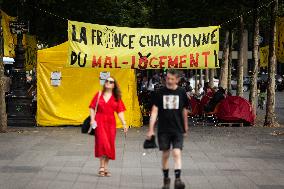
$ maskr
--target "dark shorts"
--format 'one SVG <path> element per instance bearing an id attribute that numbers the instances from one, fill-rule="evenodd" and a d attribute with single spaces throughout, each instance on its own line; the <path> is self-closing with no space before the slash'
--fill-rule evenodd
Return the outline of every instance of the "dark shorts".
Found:
<path id="1" fill-rule="evenodd" d="M 170 149 L 172 145 L 173 150 L 175 148 L 181 149 L 182 151 L 183 145 L 183 134 L 181 133 L 160 133 L 158 134 L 158 138 L 159 150 L 161 151 L 165 151 Z"/>

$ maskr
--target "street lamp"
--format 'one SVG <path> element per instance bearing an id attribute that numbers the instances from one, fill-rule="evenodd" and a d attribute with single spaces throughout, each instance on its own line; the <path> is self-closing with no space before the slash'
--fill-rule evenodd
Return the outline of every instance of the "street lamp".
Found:
<path id="1" fill-rule="evenodd" d="M 28 32 L 28 23 L 17 20 L 18 21 L 10 22 L 10 29 L 12 33 L 17 35 L 17 43 L 15 47 L 15 62 L 11 72 L 11 77 L 12 81 L 10 93 L 6 96 L 7 108 L 8 126 L 35 126 L 35 120 L 32 109 L 32 97 L 27 96 L 27 86 L 26 82 L 27 82 L 26 76 L 25 65 L 25 50 L 22 42 L 23 38 L 23 34 Z"/>

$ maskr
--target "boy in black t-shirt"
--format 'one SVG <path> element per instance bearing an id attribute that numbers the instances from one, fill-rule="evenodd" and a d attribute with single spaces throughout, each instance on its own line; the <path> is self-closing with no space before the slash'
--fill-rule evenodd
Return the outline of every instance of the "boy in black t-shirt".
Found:
<path id="1" fill-rule="evenodd" d="M 183 138 L 188 132 L 188 121 L 187 117 L 189 102 L 185 90 L 178 86 L 179 78 L 178 71 L 174 70 L 168 70 L 166 81 L 166 87 L 162 88 L 156 93 L 153 99 L 153 105 L 151 113 L 149 129 L 147 136 L 149 139 L 154 133 L 154 126 L 157 119 L 159 119 L 158 124 L 158 138 L 159 148 L 162 152 L 162 165 L 164 177 L 164 184 L 162 189 L 170 189 L 169 167 L 168 163 L 169 159 L 171 146 L 172 146 L 172 152 L 174 160 L 175 178 L 175 189 L 185 189 L 185 184 L 180 180 L 181 170 L 181 151 L 183 147 Z"/>

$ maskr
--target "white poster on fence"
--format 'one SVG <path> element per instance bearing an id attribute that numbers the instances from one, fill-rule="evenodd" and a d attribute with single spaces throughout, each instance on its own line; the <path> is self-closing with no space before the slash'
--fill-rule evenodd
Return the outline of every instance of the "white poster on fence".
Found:
<path id="1" fill-rule="evenodd" d="M 60 86 L 61 84 L 61 72 L 57 71 L 53 71 L 55 72 L 51 72 L 51 85 L 54 86 Z"/>

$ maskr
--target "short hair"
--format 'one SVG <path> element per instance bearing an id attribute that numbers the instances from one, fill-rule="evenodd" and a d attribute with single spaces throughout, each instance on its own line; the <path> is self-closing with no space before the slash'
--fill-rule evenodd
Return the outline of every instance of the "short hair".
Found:
<path id="1" fill-rule="evenodd" d="M 180 71 L 179 71 L 175 69 L 170 69 L 166 72 L 172 75 L 174 75 L 178 77 L 180 77 Z"/>
<path id="2" fill-rule="evenodd" d="M 205 88 L 210 88 L 210 83 L 209 82 L 205 82 L 204 85 Z"/>
<path id="3" fill-rule="evenodd" d="M 222 87 L 218 87 L 218 91 L 219 91 L 224 94 L 226 93 L 226 90 Z"/>

